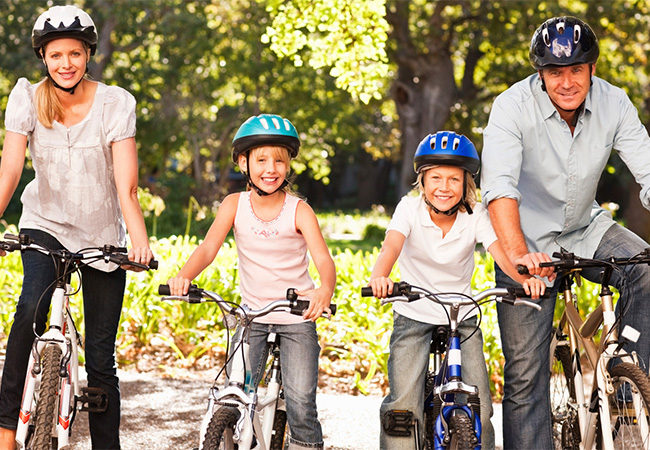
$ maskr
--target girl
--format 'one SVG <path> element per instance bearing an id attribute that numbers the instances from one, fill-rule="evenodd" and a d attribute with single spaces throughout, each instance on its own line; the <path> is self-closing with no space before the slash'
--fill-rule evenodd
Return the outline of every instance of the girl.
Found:
<path id="1" fill-rule="evenodd" d="M 168 281 L 172 295 L 185 295 L 192 280 L 201 273 L 215 258 L 229 231 L 233 227 L 239 260 L 240 288 L 243 302 L 256 310 L 271 301 L 285 298 L 287 287 L 297 287 L 299 295 L 311 298 L 310 306 L 301 318 L 286 312 L 274 312 L 253 322 L 250 340 L 250 358 L 256 385 L 260 381 L 266 361 L 265 348 L 267 334 L 276 333 L 281 340 L 282 377 L 284 381 L 288 422 L 290 431 L 289 449 L 323 448 L 322 430 L 317 416 L 316 395 L 320 346 L 314 321 L 328 308 L 336 282 L 335 266 L 321 232 L 314 212 L 305 202 L 288 192 L 287 176 L 291 159 L 297 155 L 300 143 L 296 130 L 288 120 L 276 115 L 263 114 L 249 118 L 239 129 L 233 141 L 233 159 L 245 175 L 250 189 L 245 192 L 232 194 L 225 198 L 205 239 L 196 249 L 176 277 Z M 319 273 L 321 285 L 316 289 L 308 271 L 308 249 Z"/>
<path id="2" fill-rule="evenodd" d="M 33 49 L 46 68 L 48 77 L 34 86 L 21 77 L 10 94 L 5 116 L 6 134 L 0 166 L 0 215 L 4 212 L 18 184 L 23 168 L 28 141 L 36 177 L 26 188 L 22 196 L 23 209 L 19 223 L 20 231 L 50 248 L 65 248 L 71 251 L 108 244 L 126 247 L 126 228 L 131 240 L 130 260 L 145 264 L 153 258 L 137 196 L 137 166 L 135 100 L 127 91 L 115 86 L 109 86 L 86 79 L 87 64 L 96 49 L 98 36 L 94 23 L 88 14 L 75 6 L 54 6 L 37 18 L 32 34 Z M 108 409 L 102 413 L 88 413 L 93 448 L 119 449 L 120 393 L 115 361 L 115 340 L 120 317 L 127 274 L 123 269 L 101 263 L 96 267 L 82 267 L 86 338 L 85 352 L 89 386 L 103 389 L 108 394 Z M 43 333 L 50 301 L 38 300 L 55 279 L 54 267 L 49 257 L 36 252 L 25 252 L 22 256 L 24 271 L 23 289 L 16 310 L 8 341 L 0 394 L 0 450 L 13 450 L 24 379 L 34 336 L 32 321 L 37 317 L 37 333 Z"/>
<path id="3" fill-rule="evenodd" d="M 480 162 L 475 147 L 467 137 L 452 132 L 445 131 L 424 137 L 415 152 L 414 164 L 420 196 L 405 196 L 399 203 L 388 227 L 387 233 L 371 276 L 370 284 L 376 297 L 384 298 L 392 291 L 393 281 L 388 277 L 399 256 L 401 277 L 406 282 L 423 287 L 434 292 L 459 292 L 471 295 L 471 278 L 473 273 L 475 245 L 479 242 L 490 252 L 498 264 L 508 268 L 508 274 L 523 284 L 525 290 L 536 298 L 545 291 L 542 280 L 520 276 L 508 262 L 491 226 L 487 212 L 476 200 L 476 189 L 473 178 L 478 173 Z M 427 369 L 430 335 L 436 325 L 447 324 L 447 316 L 441 305 L 426 300 L 410 303 L 398 302 L 393 305 L 394 326 L 391 337 L 388 370 L 390 392 L 381 405 L 381 424 L 387 424 L 392 410 L 412 411 L 419 424 L 423 424 L 424 375 Z M 459 324 L 462 343 L 463 381 L 479 387 L 482 429 L 482 449 L 494 449 L 494 432 L 490 419 L 492 411 L 488 376 L 483 354 L 483 340 L 479 329 L 470 339 L 464 340 L 475 330 L 477 310 Z M 395 436 L 381 426 L 380 447 L 386 450 L 415 450 L 413 437 Z M 464 317 L 470 307 L 460 311 L 460 317 Z"/>

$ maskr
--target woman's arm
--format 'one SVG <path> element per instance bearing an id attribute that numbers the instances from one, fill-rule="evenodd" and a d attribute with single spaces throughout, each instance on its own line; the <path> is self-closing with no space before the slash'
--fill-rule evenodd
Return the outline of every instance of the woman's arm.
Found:
<path id="1" fill-rule="evenodd" d="M 316 216 L 312 209 L 307 203 L 299 201 L 296 214 L 296 228 L 303 236 L 320 277 L 320 288 L 298 292 L 298 294 L 310 297 L 310 305 L 303 315 L 303 318 L 314 321 L 319 318 L 329 305 L 335 289 L 336 283 L 336 270 L 334 262 L 324 239 Z"/>
<path id="2" fill-rule="evenodd" d="M 187 294 L 191 281 L 213 262 L 222 246 L 229 231 L 233 227 L 239 199 L 239 194 L 231 194 L 226 197 L 219 208 L 215 218 L 204 240 L 194 251 L 188 260 L 176 276 L 167 281 L 170 287 L 171 295 L 183 295 Z"/>
<path id="3" fill-rule="evenodd" d="M 3 146 L 2 157 L 0 160 L 0 217 L 3 215 L 18 185 L 23 170 L 27 144 L 27 136 L 7 130 Z M 0 249 L 0 256 L 4 256 L 6 252 Z"/>
<path id="4" fill-rule="evenodd" d="M 132 247 L 129 251 L 129 259 L 142 264 L 147 264 L 154 256 L 149 246 L 149 241 L 137 193 L 138 183 L 138 169 L 137 152 L 135 138 L 128 138 L 123 140 L 112 143 L 112 151 L 114 166 L 114 177 L 121 208 L 129 235 Z"/>

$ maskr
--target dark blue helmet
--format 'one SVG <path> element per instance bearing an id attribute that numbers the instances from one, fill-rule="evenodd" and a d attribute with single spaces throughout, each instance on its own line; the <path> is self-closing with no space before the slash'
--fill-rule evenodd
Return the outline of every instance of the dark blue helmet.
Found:
<path id="1" fill-rule="evenodd" d="M 529 54 L 529 61 L 537 71 L 549 66 L 566 66 L 582 64 L 595 64 L 599 56 L 599 46 L 597 38 L 592 29 L 583 21 L 577 18 L 569 16 L 551 18 L 545 22 L 537 29 L 532 37 Z"/>
<path id="2" fill-rule="evenodd" d="M 262 114 L 260 115 L 251 117 L 240 126 L 232 142 L 232 156 L 233 160 L 237 165 L 239 155 L 247 153 L 250 149 L 266 145 L 279 145 L 287 148 L 291 158 L 295 158 L 301 145 L 296 129 L 290 121 L 274 114 Z"/>
<path id="3" fill-rule="evenodd" d="M 414 157 L 414 169 L 416 173 L 419 173 L 423 167 L 435 165 L 449 165 L 462 167 L 474 176 L 478 173 L 480 166 L 480 160 L 474 144 L 465 136 L 449 131 L 440 131 L 436 133 L 426 136 L 419 144 Z"/>

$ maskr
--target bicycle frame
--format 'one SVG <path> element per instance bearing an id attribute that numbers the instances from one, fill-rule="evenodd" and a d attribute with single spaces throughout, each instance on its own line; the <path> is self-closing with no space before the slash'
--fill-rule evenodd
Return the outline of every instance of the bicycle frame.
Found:
<path id="1" fill-rule="evenodd" d="M 577 299 L 572 290 L 574 274 L 569 273 L 562 278 L 560 290 L 564 293 L 564 309 L 557 330 L 552 339 L 550 355 L 553 355 L 562 333 L 566 333 L 570 349 L 574 376 L 573 380 L 576 398 L 576 405 L 581 441 L 581 448 L 594 448 L 597 438 L 596 424 L 599 419 L 601 430 L 611 430 L 610 418 L 611 412 L 607 396 L 615 392 L 608 371 L 608 363 L 614 358 L 619 358 L 624 362 L 638 364 L 636 356 L 621 352 L 621 346 L 618 341 L 612 292 L 608 286 L 608 274 L 602 284 L 599 296 L 602 302 L 583 320 L 576 306 Z M 585 384 L 580 359 L 580 349 L 584 349 L 585 354 L 594 372 L 590 398 L 585 397 Z M 612 433 L 601 433 L 604 449 L 614 449 Z M 596 395 L 598 399 L 598 411 L 594 411 L 590 406 L 590 402 Z M 602 325 L 601 342 L 596 345 L 593 339 Z M 640 411 L 640 405 L 636 404 L 635 410 Z M 642 432 L 647 434 L 648 430 L 642 429 Z M 643 429 L 646 422 L 641 421 Z M 624 335 L 631 330 L 624 330 Z"/>

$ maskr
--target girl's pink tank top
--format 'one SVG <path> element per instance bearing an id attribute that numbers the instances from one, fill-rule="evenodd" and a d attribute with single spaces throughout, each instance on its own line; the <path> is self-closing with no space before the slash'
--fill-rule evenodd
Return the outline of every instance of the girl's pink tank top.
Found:
<path id="1" fill-rule="evenodd" d="M 242 296 L 242 302 L 254 309 L 260 308 L 274 300 L 285 299 L 287 288 L 295 288 L 300 291 L 314 288 L 314 284 L 308 272 L 309 262 L 306 243 L 303 236 L 296 230 L 296 213 L 300 198 L 285 193 L 285 200 L 281 210 L 277 217 L 269 221 L 264 221 L 255 216 L 250 199 L 251 191 L 240 193 L 233 229 L 239 258 L 240 289 Z M 303 323 L 302 317 L 285 312 L 274 312 L 255 320 L 260 323 L 283 324 Z"/>

